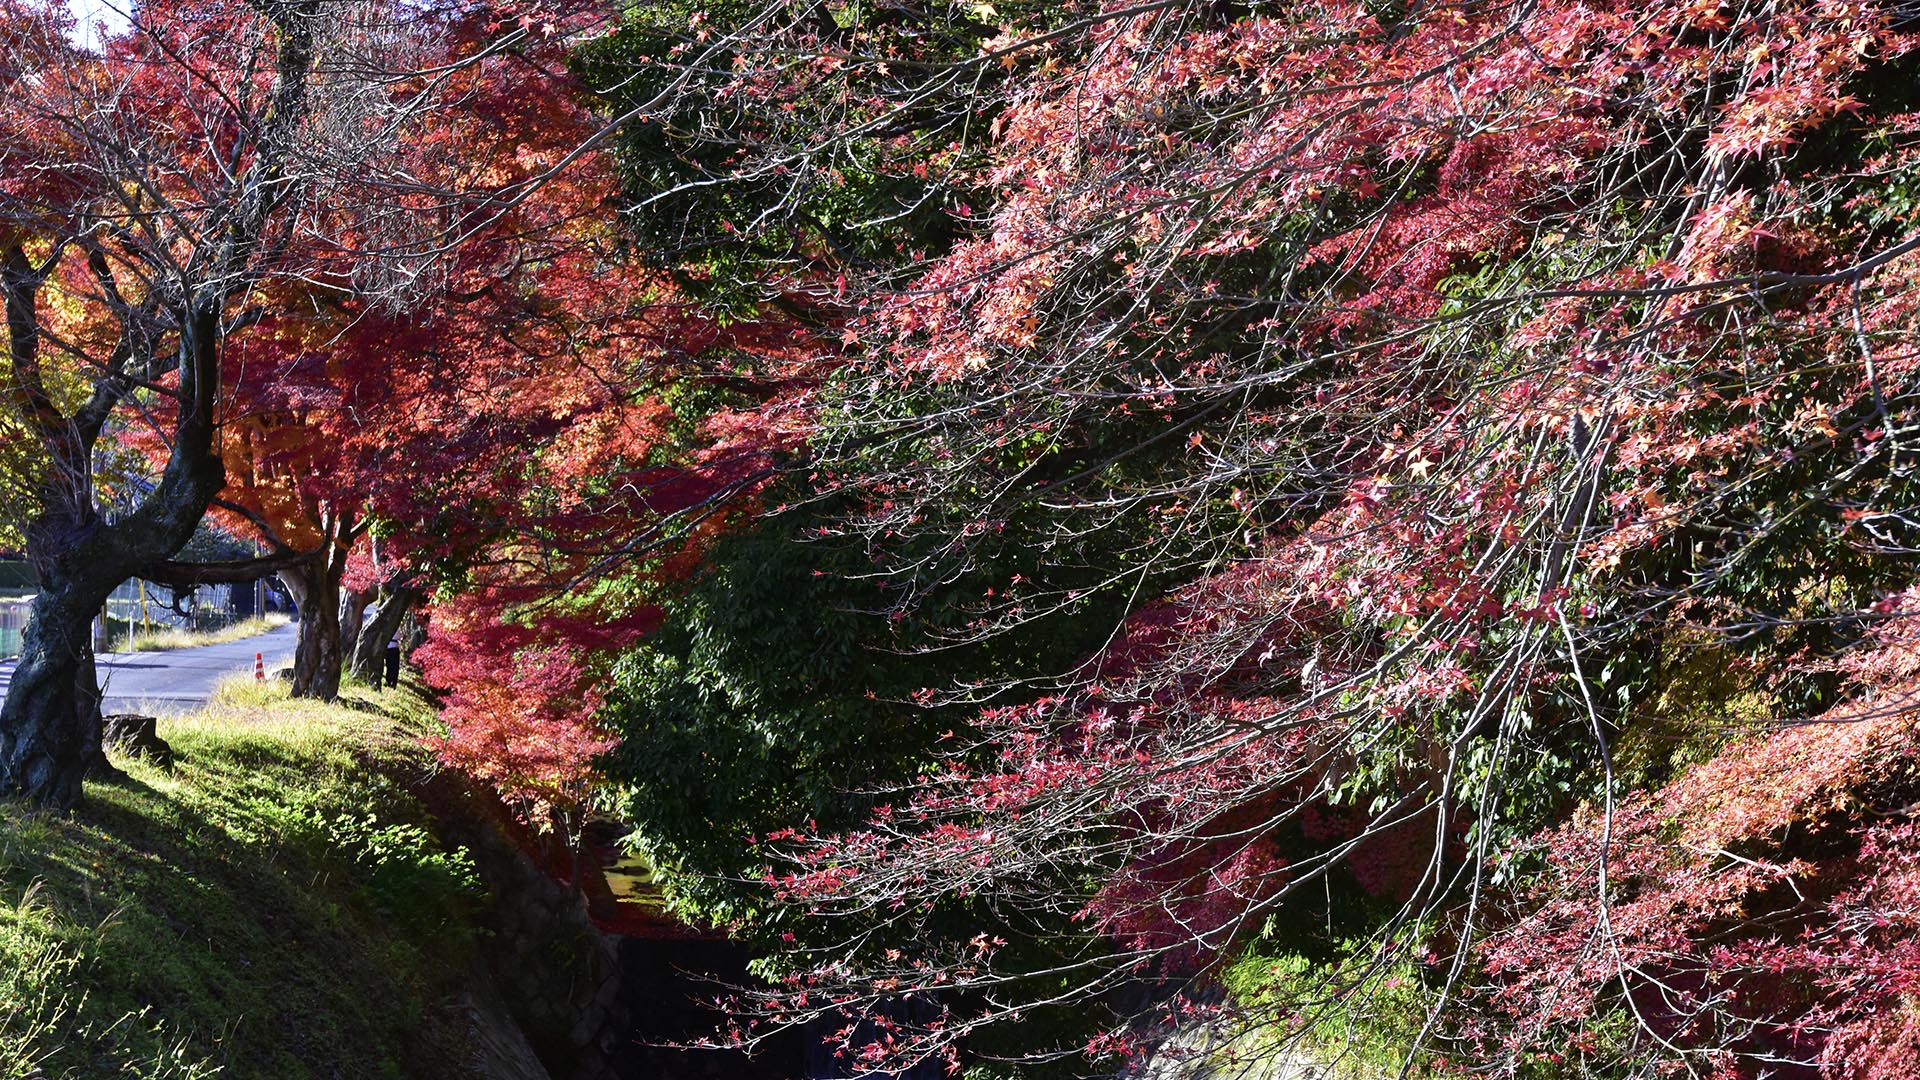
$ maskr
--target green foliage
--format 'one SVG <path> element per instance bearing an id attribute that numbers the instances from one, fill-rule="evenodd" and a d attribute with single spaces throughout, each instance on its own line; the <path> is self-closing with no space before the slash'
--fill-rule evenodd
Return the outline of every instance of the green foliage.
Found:
<path id="1" fill-rule="evenodd" d="M 1689 766 L 1708 760 L 1739 733 L 1763 724 L 1780 713 L 1773 697 L 1766 690 L 1751 665 L 1738 662 L 1729 650 L 1709 640 L 1675 641 L 1649 654 L 1625 651 L 1608 662 L 1595 680 L 1595 692 L 1612 696 L 1622 717 L 1612 748 L 1612 764 L 1619 790 L 1654 790 Z"/>
<path id="2" fill-rule="evenodd" d="M 660 636 L 621 661 L 604 717 L 623 737 L 606 768 L 624 788 L 623 812 L 637 826 L 636 841 L 658 870 L 671 902 L 687 915 L 727 922 L 744 914 L 745 896 L 707 875 L 742 875 L 755 870 L 755 854 L 745 838 L 807 821 L 846 822 L 860 805 L 850 789 L 907 770 L 914 748 L 928 743 L 935 717 L 904 703 L 922 672 L 911 659 L 874 650 L 885 623 L 867 614 L 880 598 L 873 585 L 817 570 L 816 562 L 845 556 L 844 548 L 795 542 L 781 529 L 768 528 L 724 542 L 705 575 L 672 603 Z"/>
<path id="3" fill-rule="evenodd" d="M 1306 955 L 1276 948 L 1270 933 L 1253 942 L 1221 970 L 1221 984 L 1239 1005 L 1270 1022 L 1246 1034 L 1234 1050 L 1256 1058 L 1282 1048 L 1267 1044 L 1286 1040 L 1285 1052 L 1323 1066 L 1327 1075 L 1345 1080 L 1399 1073 L 1436 1000 L 1418 965 L 1403 960 L 1380 967 L 1376 940 L 1350 939 L 1339 942 L 1330 956 Z M 1410 1076 L 1431 1076 L 1430 1063 L 1423 1058 L 1416 1060 Z"/>
<path id="4" fill-rule="evenodd" d="M 361 872 L 360 893 L 377 913 L 426 934 L 464 932 L 475 899 L 482 893 L 472 856 L 462 849 L 446 850 L 422 824 L 385 821 L 380 814 L 314 810 L 313 823 L 327 849 L 348 855 Z"/>
<path id="5" fill-rule="evenodd" d="M 920 7 L 850 3 L 777 5 L 731 1 L 716 4 L 680 2 L 631 6 L 621 29 L 575 52 L 573 69 L 612 115 L 627 115 L 615 147 L 631 208 L 623 219 L 644 255 L 675 274 L 681 288 L 726 310 L 750 311 L 782 277 L 895 264 L 908 252 L 940 252 L 962 232 L 955 212 L 978 188 L 970 176 L 1002 103 L 998 91 L 1008 69 L 979 62 L 985 44 L 1012 20 L 1063 18 L 1056 6 L 946 2 Z M 799 83 L 781 81 L 777 109 L 761 97 L 770 87 L 748 77 L 760 65 L 791 72 L 791 55 L 762 51 L 774 40 L 817 57 Z"/>
<path id="6" fill-rule="evenodd" d="M 821 534 L 815 522 L 831 519 L 830 499 L 822 499 L 719 542 L 696 580 L 667 599 L 663 629 L 617 664 L 602 718 L 622 739 L 603 767 L 622 791 L 622 814 L 635 825 L 633 841 L 656 868 L 671 905 L 690 918 L 730 924 L 756 910 L 761 860 L 753 841 L 777 829 L 849 827 L 934 758 L 935 751 L 965 745 L 975 709 L 947 703 L 955 688 L 989 686 L 1007 672 L 1076 662 L 1096 648 L 1128 599 L 1125 566 L 1116 574 L 1118 532 L 1054 544 L 1035 532 L 1051 523 L 1019 516 L 979 540 L 967 573 L 910 580 L 882 575 L 858 538 Z M 937 633 L 972 615 L 978 602 L 1046 574 L 1059 589 L 1085 595 L 971 643 L 955 644 Z M 934 568 L 952 552 L 929 552 L 924 565 Z"/>

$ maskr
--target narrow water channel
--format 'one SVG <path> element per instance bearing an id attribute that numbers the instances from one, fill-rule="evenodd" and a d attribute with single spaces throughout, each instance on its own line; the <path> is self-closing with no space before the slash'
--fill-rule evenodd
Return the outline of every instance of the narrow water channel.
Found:
<path id="1" fill-rule="evenodd" d="M 836 1059 L 824 1041 L 830 1025 L 782 1033 L 750 1054 L 735 1050 L 685 1048 L 685 1044 L 716 1034 L 727 1019 L 713 1004 L 731 988 L 753 983 L 748 967 L 755 954 L 748 947 L 722 938 L 700 934 L 666 916 L 646 862 L 627 854 L 602 859 L 607 888 L 625 914 L 618 952 L 622 1000 L 631 1025 L 631 1045 L 616 1058 L 622 1080 L 947 1080 L 944 1070 L 931 1063 L 897 1075 L 853 1071 Z"/>

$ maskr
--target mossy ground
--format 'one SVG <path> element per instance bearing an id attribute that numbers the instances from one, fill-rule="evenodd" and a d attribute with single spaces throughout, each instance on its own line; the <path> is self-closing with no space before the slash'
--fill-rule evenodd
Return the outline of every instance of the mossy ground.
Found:
<path id="1" fill-rule="evenodd" d="M 18 805 L 0 804 L 0 1076 L 84 1080 L 112 1077 L 177 1078 L 435 1077 L 461 1060 L 462 1023 L 454 1004 L 473 966 L 471 921 L 480 894 L 462 854 L 440 848 L 407 785 L 427 764 L 416 737 L 433 719 L 418 693 L 349 687 L 338 705 L 288 701 L 284 684 L 228 686 L 208 710 L 159 725 L 179 757 L 170 773 L 138 760 L 119 762 L 133 778 L 125 785 L 88 784 L 85 805 L 69 819 L 29 813 Z"/>

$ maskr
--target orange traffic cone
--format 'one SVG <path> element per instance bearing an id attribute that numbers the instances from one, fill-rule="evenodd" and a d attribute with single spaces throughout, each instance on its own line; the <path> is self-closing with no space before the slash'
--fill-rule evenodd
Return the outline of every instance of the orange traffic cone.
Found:
<path id="1" fill-rule="evenodd" d="M 255 677 L 257 681 L 264 681 L 264 673 L 263 654 L 256 651 Z"/>

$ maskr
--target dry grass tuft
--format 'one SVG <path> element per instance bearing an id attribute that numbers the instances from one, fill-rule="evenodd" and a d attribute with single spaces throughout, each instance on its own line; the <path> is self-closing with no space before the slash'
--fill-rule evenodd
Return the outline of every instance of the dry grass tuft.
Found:
<path id="1" fill-rule="evenodd" d="M 130 646 L 126 639 L 117 639 L 113 644 L 113 651 L 150 652 L 166 651 L 233 642 L 265 633 L 290 624 L 291 619 L 284 614 L 275 613 L 240 621 L 218 630 L 208 631 L 193 631 L 170 629 L 148 634 L 135 630 L 132 634 Z"/>

